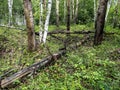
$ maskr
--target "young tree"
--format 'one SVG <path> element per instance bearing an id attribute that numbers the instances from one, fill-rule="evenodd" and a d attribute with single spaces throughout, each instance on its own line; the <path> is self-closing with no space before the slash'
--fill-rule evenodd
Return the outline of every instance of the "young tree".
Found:
<path id="1" fill-rule="evenodd" d="M 44 32 L 43 39 L 43 43 L 47 42 L 46 41 L 48 29 L 50 16 L 51 12 L 52 4 L 52 0 L 48 0 L 48 8 L 47 15 L 44 27 Z"/>
<path id="2" fill-rule="evenodd" d="M 73 0 L 71 2 L 72 6 L 71 10 L 72 8 L 71 12 L 72 10 L 72 15 L 71 16 L 73 21 L 75 14 L 75 1 Z"/>
<path id="3" fill-rule="evenodd" d="M 27 29 L 28 37 L 28 50 L 30 51 L 34 51 L 36 48 L 36 43 L 34 29 L 34 22 L 33 18 L 32 7 L 31 0 L 23 0 L 24 6 L 24 12 L 26 20 Z"/>
<path id="4" fill-rule="evenodd" d="M 76 0 L 76 6 L 75 11 L 74 22 L 76 23 L 78 15 L 78 8 L 79 0 Z"/>
<path id="5" fill-rule="evenodd" d="M 40 0 L 40 19 L 39 23 L 40 25 L 39 38 L 41 44 L 42 40 L 43 32 L 43 26 L 44 28 L 43 23 L 43 8 L 44 4 L 43 6 L 43 0 Z"/>
<path id="6" fill-rule="evenodd" d="M 9 16 L 9 20 L 8 24 L 9 26 L 12 25 L 12 12 L 13 0 L 8 0 L 8 4 Z"/>
<path id="7" fill-rule="evenodd" d="M 64 19 L 63 20 L 65 24 L 66 22 L 66 0 L 64 0 Z"/>
<path id="8" fill-rule="evenodd" d="M 118 26 L 120 29 L 120 19 L 119 21 L 120 17 L 120 11 L 119 13 L 120 9 L 120 0 L 116 0 L 114 7 L 113 18 L 113 28 L 114 28 Z"/>
<path id="9" fill-rule="evenodd" d="M 96 29 L 95 33 L 94 40 L 94 45 L 97 45 L 101 43 L 103 38 L 103 32 L 105 21 L 105 19 L 107 7 L 108 0 L 100 0 L 99 4 L 98 13 L 97 11 L 97 16 L 95 24 L 95 31 Z"/>
<path id="10" fill-rule="evenodd" d="M 56 0 L 56 26 L 59 27 L 59 0 Z"/>
<path id="11" fill-rule="evenodd" d="M 96 4 L 96 0 L 94 0 L 94 23 L 96 20 L 96 7 L 97 9 Z"/>
<path id="12" fill-rule="evenodd" d="M 108 0 L 107 9 L 105 20 L 107 21 L 108 14 L 110 9 L 112 0 Z"/>

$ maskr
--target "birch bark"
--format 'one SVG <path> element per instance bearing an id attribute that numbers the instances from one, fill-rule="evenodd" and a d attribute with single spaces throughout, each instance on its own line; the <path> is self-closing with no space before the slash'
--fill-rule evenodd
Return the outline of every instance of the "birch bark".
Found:
<path id="1" fill-rule="evenodd" d="M 51 12 L 52 4 L 52 0 L 48 0 L 48 8 L 47 15 L 44 27 L 44 32 L 43 39 L 43 43 L 46 43 L 46 40 L 48 31 L 49 21 Z"/>
<path id="2" fill-rule="evenodd" d="M 107 10 L 106 14 L 105 21 L 107 21 L 108 14 L 110 9 L 112 0 L 109 0 L 107 4 Z"/>
<path id="3" fill-rule="evenodd" d="M 8 0 L 8 5 L 9 15 L 9 19 L 8 24 L 9 26 L 12 25 L 12 12 L 13 0 Z"/>
<path id="4" fill-rule="evenodd" d="M 39 38 L 40 44 L 42 42 L 43 30 L 43 21 L 42 23 L 43 19 L 43 0 L 40 0 L 40 19 L 39 23 L 40 25 Z"/>

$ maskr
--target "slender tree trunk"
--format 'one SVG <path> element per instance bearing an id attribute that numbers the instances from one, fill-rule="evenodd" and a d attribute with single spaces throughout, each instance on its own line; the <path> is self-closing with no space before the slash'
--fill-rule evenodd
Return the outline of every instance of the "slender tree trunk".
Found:
<path id="1" fill-rule="evenodd" d="M 78 8 L 79 0 L 76 0 L 76 7 L 75 11 L 74 22 L 76 23 L 78 15 Z"/>
<path id="2" fill-rule="evenodd" d="M 43 6 L 46 11 L 46 0 L 43 0 Z"/>
<path id="3" fill-rule="evenodd" d="M 70 31 L 70 1 L 72 0 L 67 0 L 67 31 Z"/>
<path id="4" fill-rule="evenodd" d="M 43 0 L 40 0 L 40 22 L 39 20 L 40 27 L 39 36 L 40 44 L 42 41 L 43 29 L 43 5 L 44 7 L 43 3 L 44 4 Z"/>
<path id="5" fill-rule="evenodd" d="M 117 25 L 119 22 L 119 9 L 120 1 L 117 0 L 113 3 L 115 3 L 115 6 L 113 7 L 115 7 L 113 19 L 113 28 L 117 27 Z"/>
<path id="6" fill-rule="evenodd" d="M 72 0 L 72 21 L 74 19 L 75 13 L 75 2 L 76 1 Z"/>
<path id="7" fill-rule="evenodd" d="M 96 0 L 94 0 L 94 23 L 96 20 L 96 7 L 97 9 L 96 4 Z"/>
<path id="8" fill-rule="evenodd" d="M 94 44 L 95 45 L 101 44 L 103 37 L 103 32 L 105 21 L 106 12 L 107 8 L 107 4 L 108 0 L 100 0 L 99 4 L 100 2 L 97 14 L 97 17 L 95 25 L 95 29 L 96 31 L 95 30 Z"/>
<path id="9" fill-rule="evenodd" d="M 34 23 L 32 11 L 32 7 L 31 0 L 23 0 L 24 6 L 24 12 L 26 20 L 27 29 L 28 35 L 28 50 L 30 51 L 34 51 L 36 48 L 36 43 L 34 29 Z"/>
<path id="10" fill-rule="evenodd" d="M 113 17 L 113 27 L 114 29 L 117 25 L 118 19 L 118 7 L 116 7 L 114 13 L 115 11 L 115 15 Z"/>
<path id="11" fill-rule="evenodd" d="M 9 26 L 12 25 L 12 12 L 13 0 L 8 0 L 8 4 L 9 14 L 9 20 L 8 24 Z"/>
<path id="12" fill-rule="evenodd" d="M 46 41 L 48 31 L 49 21 L 51 12 L 52 4 L 52 0 L 48 0 L 48 10 L 46 19 L 44 29 L 43 42 L 44 44 Z"/>
<path id="13" fill-rule="evenodd" d="M 56 0 L 56 26 L 59 27 L 59 0 Z"/>
<path id="14" fill-rule="evenodd" d="M 66 22 L 66 0 L 64 0 L 64 19 L 63 20 L 65 24 Z"/>

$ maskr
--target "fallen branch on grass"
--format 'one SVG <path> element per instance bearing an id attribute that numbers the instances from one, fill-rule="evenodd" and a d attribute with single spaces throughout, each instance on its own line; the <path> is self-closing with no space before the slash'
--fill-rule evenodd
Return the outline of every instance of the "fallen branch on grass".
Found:
<path id="1" fill-rule="evenodd" d="M 0 83 L 0 87 L 3 88 L 4 88 L 13 83 L 15 80 L 20 79 L 23 77 L 27 76 L 29 74 L 42 68 L 46 66 L 47 66 L 51 65 L 49 64 L 60 58 L 62 57 L 60 56 L 62 56 L 66 53 L 70 46 L 70 48 L 76 48 L 85 42 L 86 42 L 86 41 L 89 37 L 90 36 L 86 37 L 81 41 L 76 44 L 77 45 L 73 44 L 69 45 L 68 48 L 64 49 L 61 49 L 59 52 L 45 58 L 41 60 L 41 61 L 34 64 L 21 70 L 14 74 L 8 77 L 1 79 Z"/>

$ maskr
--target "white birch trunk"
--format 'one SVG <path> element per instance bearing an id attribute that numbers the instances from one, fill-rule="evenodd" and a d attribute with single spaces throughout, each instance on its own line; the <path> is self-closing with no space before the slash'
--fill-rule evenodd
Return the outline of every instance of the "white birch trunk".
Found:
<path id="1" fill-rule="evenodd" d="M 8 25 L 10 26 L 12 23 L 12 12 L 13 0 L 8 0 L 8 4 L 9 16 L 9 20 Z"/>
<path id="2" fill-rule="evenodd" d="M 112 0 L 109 0 L 107 4 L 107 10 L 106 14 L 105 21 L 107 21 L 108 14 L 110 9 Z"/>
<path id="3" fill-rule="evenodd" d="M 46 40 L 48 31 L 49 21 L 51 12 L 52 4 L 52 0 L 48 0 L 48 8 L 47 15 L 44 28 L 44 32 L 43 39 L 43 43 L 46 43 Z"/>
<path id="4" fill-rule="evenodd" d="M 40 44 L 42 42 L 42 38 L 43 30 L 43 24 L 42 19 L 43 21 L 43 0 L 40 0 L 40 19 L 39 23 L 40 25 L 39 38 Z"/>

